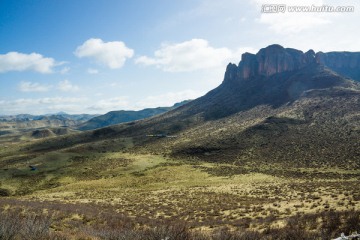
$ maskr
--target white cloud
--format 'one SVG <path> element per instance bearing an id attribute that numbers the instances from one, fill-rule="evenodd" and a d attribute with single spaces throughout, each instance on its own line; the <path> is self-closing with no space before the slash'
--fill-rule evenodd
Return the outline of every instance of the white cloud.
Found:
<path id="1" fill-rule="evenodd" d="M 205 92 L 192 90 L 193 89 L 189 89 L 187 90 L 176 92 L 169 92 L 164 94 L 158 95 L 153 95 L 149 96 L 142 100 L 137 103 L 135 108 L 138 109 L 151 108 L 156 107 L 171 106 L 176 103 L 186 100 L 193 99 L 195 99 L 205 94 Z"/>
<path id="2" fill-rule="evenodd" d="M 114 110 L 118 110 L 127 109 L 129 105 L 129 103 L 127 99 L 127 97 L 116 97 L 114 98 L 104 99 L 97 101 L 97 103 L 87 108 L 92 111 L 94 111 L 94 110 L 98 112 L 106 112 Z"/>
<path id="3" fill-rule="evenodd" d="M 44 57 L 40 54 L 36 53 L 27 54 L 15 52 L 9 52 L 6 54 L 0 54 L 0 72 L 17 71 L 25 71 L 30 70 L 35 71 L 41 73 L 49 73 L 53 72 L 52 68 L 56 65 L 54 58 L 48 58 Z"/>
<path id="4" fill-rule="evenodd" d="M 31 82 L 23 81 L 18 85 L 18 89 L 23 92 L 45 92 L 49 90 L 52 86 L 48 85 L 43 85 L 39 83 L 33 83 Z"/>
<path id="5" fill-rule="evenodd" d="M 146 66 L 153 65 L 165 71 L 172 72 L 181 72 L 192 71 L 200 69 L 206 69 L 223 66 L 228 63 L 229 59 L 233 57 L 232 51 L 227 48 L 215 48 L 209 45 L 208 41 L 201 39 L 194 39 L 180 43 L 170 44 L 162 44 L 161 48 L 155 52 L 153 58 L 145 56 L 141 56 L 135 60 L 135 63 L 142 64 Z"/>
<path id="6" fill-rule="evenodd" d="M 274 31 L 277 33 L 285 35 L 288 34 L 295 34 L 300 32 L 304 30 L 315 29 L 332 22 L 330 17 L 336 16 L 336 13 L 302 12 L 290 12 L 286 9 L 284 13 L 262 13 L 257 21 L 261 23 L 269 26 L 269 29 Z M 273 5 L 274 4 L 282 4 L 286 3 L 286 7 L 293 6 L 320 6 L 324 5 L 324 0 L 293 0 L 290 2 L 285 2 L 282 0 L 272 0 L 270 4 L 268 0 L 253 0 L 253 2 L 259 10 L 259 14 L 260 13 L 262 5 L 267 4 Z"/>
<path id="7" fill-rule="evenodd" d="M 90 74 L 97 74 L 100 72 L 96 69 L 90 68 L 86 71 Z"/>
<path id="8" fill-rule="evenodd" d="M 79 87 L 75 85 L 71 84 L 71 82 L 70 81 L 65 79 L 65 80 L 59 82 L 58 87 L 57 87 L 59 90 L 68 92 L 71 91 L 78 91 L 79 89 Z"/>
<path id="9" fill-rule="evenodd" d="M 80 58 L 84 57 L 88 57 L 93 59 L 97 62 L 106 66 L 112 69 L 116 69 L 121 68 L 124 64 L 127 58 L 131 58 L 134 53 L 133 49 L 127 48 L 124 42 L 118 41 L 108 42 L 104 42 L 100 39 L 96 39 L 92 38 L 84 42 L 81 46 L 77 47 L 76 52 L 75 50 L 75 55 Z"/>

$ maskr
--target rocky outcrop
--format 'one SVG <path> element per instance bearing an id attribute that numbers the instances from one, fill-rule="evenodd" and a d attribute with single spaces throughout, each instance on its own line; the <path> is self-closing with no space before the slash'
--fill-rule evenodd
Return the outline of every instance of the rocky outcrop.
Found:
<path id="1" fill-rule="evenodd" d="M 327 53 L 319 52 L 316 54 L 316 58 L 317 62 L 322 63 L 327 66 L 331 68 L 359 68 L 360 66 L 360 52 L 329 52 Z"/>
<path id="2" fill-rule="evenodd" d="M 257 74 L 266 76 L 270 76 L 274 74 L 283 72 L 296 70 L 302 68 L 311 62 L 307 62 L 307 58 L 305 54 L 301 51 L 294 49 L 289 49 L 291 48 L 286 49 L 279 45 L 272 45 L 268 47 L 263 49 L 262 49 L 256 54 L 256 58 L 258 62 Z"/>
<path id="3" fill-rule="evenodd" d="M 327 52 L 329 53 L 318 52 L 316 55 L 316 59 L 317 63 L 323 64 L 332 70 L 342 75 L 352 78 L 352 79 L 360 81 L 360 52 Z"/>
<path id="4" fill-rule="evenodd" d="M 315 62 L 315 54 L 313 50 L 309 50 L 306 54 L 299 50 L 288 48 L 283 48 L 282 46 L 275 44 L 262 49 L 256 54 L 244 53 L 238 67 L 239 75 L 242 79 L 247 79 L 259 75 L 265 76 L 267 77 L 277 73 L 288 71 L 292 71 L 300 69 L 309 64 Z"/>
<path id="5" fill-rule="evenodd" d="M 289 48 L 285 48 L 279 45 L 275 44 L 261 49 L 257 54 L 246 53 L 242 54 L 241 60 L 238 66 L 234 64 L 229 64 L 226 72 L 224 82 L 231 82 L 245 80 L 258 76 L 268 77 L 278 73 L 287 72 L 298 70 L 310 65 L 311 64 L 320 64 L 325 66 L 338 73 L 360 81 L 360 52 L 332 52 L 326 53 L 320 52 L 316 53 L 312 50 L 310 50 L 305 53 L 299 50 Z"/>

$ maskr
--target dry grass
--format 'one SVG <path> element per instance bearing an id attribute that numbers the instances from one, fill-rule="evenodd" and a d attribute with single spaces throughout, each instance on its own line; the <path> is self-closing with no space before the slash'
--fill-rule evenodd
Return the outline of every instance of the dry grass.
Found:
<path id="1" fill-rule="evenodd" d="M 93 178 L 74 175 L 59 178 L 57 187 L 36 191 L 21 198 L 27 201 L 59 201 L 65 204 L 96 204 L 99 209 L 110 208 L 117 213 L 143 224 L 180 221 L 184 221 L 191 229 L 218 229 L 226 226 L 232 229 L 244 229 L 261 232 L 270 227 L 282 227 L 289 217 L 306 214 L 319 214 L 332 211 L 347 211 L 360 208 L 360 193 L 357 186 L 359 180 L 345 177 L 341 179 L 331 178 L 312 178 L 308 180 L 303 177 L 297 178 L 298 174 L 292 175 L 294 169 L 290 169 L 285 175 L 293 177 L 276 177 L 271 170 L 267 175 L 265 169 L 257 173 L 250 169 L 245 174 L 231 172 L 227 176 L 229 164 L 214 164 L 206 162 L 197 162 L 191 165 L 186 162 L 170 160 L 157 155 L 137 155 L 126 153 L 107 153 L 102 155 L 111 167 L 97 168 L 99 177 Z M 86 161 L 87 173 L 97 164 L 101 165 L 101 161 Z M 114 165 L 113 160 L 123 163 Z M 328 173 L 323 168 L 322 173 Z M 313 172 L 310 168 L 306 171 Z M 355 173 L 351 170 L 350 175 Z"/>
<path id="2" fill-rule="evenodd" d="M 305 101 L 294 103 L 300 105 L 293 108 L 286 107 L 275 109 L 264 106 L 227 118 L 206 122 L 181 131 L 178 138 L 148 139 L 143 136 L 161 130 L 146 126 L 148 120 L 130 126 L 122 125 L 80 134 L 16 144 L 0 148 L 0 203 L 3 210 L 1 214 L 21 213 L 24 219 L 33 214 L 41 216 L 49 214 L 52 223 L 44 237 L 54 234 L 60 239 L 144 239 L 146 234 L 152 239 L 181 236 L 177 239 L 306 239 L 333 238 L 343 232 L 359 231 L 360 190 L 358 186 L 360 175 L 358 156 L 358 123 L 353 120 L 351 126 L 343 123 L 343 114 L 340 106 L 346 99 L 333 105 L 335 118 L 326 116 L 326 111 L 314 115 L 310 110 L 323 102 L 320 98 L 309 102 Z M 37 166 L 38 170 L 30 172 L 29 165 Z M 175 127 L 164 122 L 164 129 Z M 330 99 L 327 104 L 324 108 L 332 107 Z M 340 126 L 348 126 L 345 132 Z M 302 111 L 305 105 L 308 112 Z"/>

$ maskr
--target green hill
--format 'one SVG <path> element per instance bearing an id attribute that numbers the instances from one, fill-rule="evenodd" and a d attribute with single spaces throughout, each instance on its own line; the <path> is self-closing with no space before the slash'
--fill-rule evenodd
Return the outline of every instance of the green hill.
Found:
<path id="1" fill-rule="evenodd" d="M 118 111 L 112 111 L 100 116 L 95 117 L 82 124 L 77 128 L 80 130 L 89 130 L 108 126 L 121 123 L 134 121 L 150 117 L 161 114 L 174 109 L 183 105 L 189 102 L 191 102 L 189 100 L 178 103 L 171 107 L 164 107 L 150 108 L 137 111 L 128 111 L 124 110 Z"/>

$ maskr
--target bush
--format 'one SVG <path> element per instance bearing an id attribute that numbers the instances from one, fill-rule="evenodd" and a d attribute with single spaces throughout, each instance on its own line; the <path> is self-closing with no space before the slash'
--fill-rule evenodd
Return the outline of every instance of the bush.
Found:
<path id="1" fill-rule="evenodd" d="M 16 216 L 12 214 L 11 215 L 7 214 L 1 214 L 0 219 L 0 239 L 5 240 L 9 240 L 14 239 L 17 234 L 18 230 L 18 228 L 19 218 Z"/>
<path id="2" fill-rule="evenodd" d="M 7 189 L 1 188 L 0 189 L 0 197 L 6 197 L 11 195 L 11 191 Z"/>
<path id="3" fill-rule="evenodd" d="M 0 240 L 23 239 L 35 239 L 39 240 L 46 239 L 50 239 L 50 234 L 49 230 L 51 222 L 51 217 L 44 215 L 41 216 L 33 214 L 28 215 L 24 215 L 19 211 L 11 211 L 13 212 L 2 213 L 0 212 Z"/>

